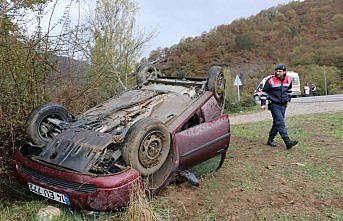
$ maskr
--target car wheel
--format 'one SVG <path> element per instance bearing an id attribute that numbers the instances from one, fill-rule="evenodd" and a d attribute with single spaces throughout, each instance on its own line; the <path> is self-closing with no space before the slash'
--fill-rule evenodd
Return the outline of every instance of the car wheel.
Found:
<path id="1" fill-rule="evenodd" d="M 258 105 L 260 104 L 260 99 L 258 95 L 255 95 L 254 98 L 255 103 Z"/>
<path id="2" fill-rule="evenodd" d="M 143 176 L 148 176 L 153 174 L 159 170 L 163 165 L 167 158 L 170 148 L 170 137 L 169 132 L 166 126 L 160 121 L 156 119 L 146 118 L 138 121 L 132 125 L 128 132 L 126 136 L 126 140 L 125 145 L 123 149 L 123 158 L 126 163 L 127 164 L 137 170 Z"/>
<path id="3" fill-rule="evenodd" d="M 49 103 L 41 106 L 35 109 L 29 116 L 27 121 L 26 130 L 27 135 L 29 140 L 35 144 L 35 145 L 43 147 L 56 136 L 61 133 L 61 128 L 51 122 L 55 120 L 67 122 L 72 122 L 72 117 L 69 113 L 63 106 L 56 104 Z"/>
<path id="4" fill-rule="evenodd" d="M 150 64 L 143 64 L 138 68 L 136 77 L 137 85 L 141 86 L 145 83 L 146 83 L 149 78 L 151 78 L 151 76 L 156 70 L 154 66 Z"/>
<path id="5" fill-rule="evenodd" d="M 210 92 L 211 90 L 213 94 L 217 101 L 220 106 L 224 103 L 225 85 L 225 80 L 223 70 L 221 67 L 217 66 L 212 66 L 214 67 L 211 67 L 208 74 L 207 83 L 207 87 Z"/>

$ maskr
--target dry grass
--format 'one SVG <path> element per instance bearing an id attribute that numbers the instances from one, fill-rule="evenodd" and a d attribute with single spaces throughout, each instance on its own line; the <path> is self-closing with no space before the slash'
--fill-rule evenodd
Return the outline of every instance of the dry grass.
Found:
<path id="1" fill-rule="evenodd" d="M 129 221 L 135 221 L 139 220 L 144 221 L 159 221 L 161 220 L 159 216 L 155 213 L 153 209 L 146 193 L 146 191 L 141 183 L 136 183 L 133 187 L 131 192 L 130 201 L 129 207 L 127 209 L 125 213 L 126 219 Z"/>

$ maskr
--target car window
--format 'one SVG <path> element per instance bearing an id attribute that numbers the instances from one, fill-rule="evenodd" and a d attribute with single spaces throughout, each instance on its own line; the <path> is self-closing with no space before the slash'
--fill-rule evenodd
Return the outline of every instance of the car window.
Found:
<path id="1" fill-rule="evenodd" d="M 182 126 L 181 131 L 188 129 L 197 125 L 201 123 L 201 116 L 200 118 L 199 113 L 195 113 L 192 117 L 188 119 L 186 123 Z"/>
<path id="2" fill-rule="evenodd" d="M 299 84 L 299 79 L 298 78 L 292 77 L 292 83 L 295 84 Z"/>
<path id="3" fill-rule="evenodd" d="M 258 89 L 263 89 L 263 84 L 261 83 L 258 87 Z"/>

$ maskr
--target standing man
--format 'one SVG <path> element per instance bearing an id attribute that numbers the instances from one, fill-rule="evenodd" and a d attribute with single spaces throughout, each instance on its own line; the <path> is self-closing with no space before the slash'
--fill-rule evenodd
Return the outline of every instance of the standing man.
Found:
<path id="1" fill-rule="evenodd" d="M 307 98 L 310 94 L 310 88 L 308 83 L 307 81 L 304 87 L 304 93 Z"/>
<path id="2" fill-rule="evenodd" d="M 285 113 L 287 104 L 291 99 L 291 95 L 292 83 L 291 78 L 286 75 L 286 66 L 283 64 L 278 64 L 275 68 L 275 75 L 269 78 L 266 82 L 262 90 L 261 101 L 261 108 L 266 110 L 266 100 L 269 100 L 268 106 L 268 110 L 270 110 L 273 118 L 273 124 L 269 134 L 267 145 L 275 147 L 274 139 L 278 132 L 281 136 L 286 145 L 287 149 L 290 149 L 298 143 L 298 141 L 293 141 L 289 138 L 285 124 Z"/>
<path id="3" fill-rule="evenodd" d="M 317 96 L 317 89 L 315 84 L 313 82 L 312 87 L 312 92 L 313 96 Z"/>

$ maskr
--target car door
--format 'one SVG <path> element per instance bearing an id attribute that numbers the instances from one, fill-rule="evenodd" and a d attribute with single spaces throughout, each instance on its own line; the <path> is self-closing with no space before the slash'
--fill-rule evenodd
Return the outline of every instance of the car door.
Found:
<path id="1" fill-rule="evenodd" d="M 230 139 L 229 115 L 220 115 L 220 111 L 219 107 L 215 107 L 214 104 L 215 100 L 210 99 L 201 109 L 201 118 L 204 122 L 186 129 L 182 130 L 174 135 L 174 142 L 179 154 L 179 167 L 182 169 L 188 168 L 199 163 L 211 158 L 226 151 L 228 147 Z"/>

